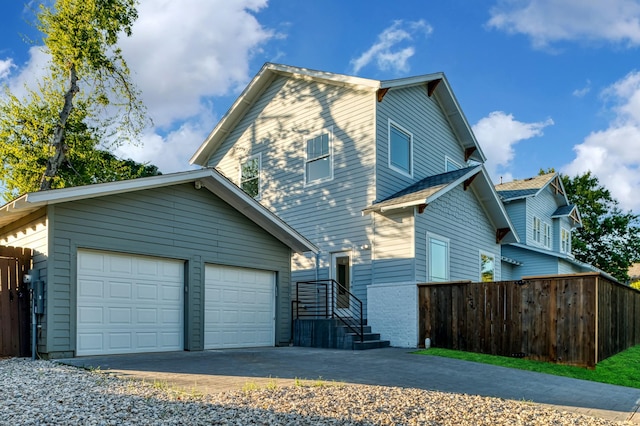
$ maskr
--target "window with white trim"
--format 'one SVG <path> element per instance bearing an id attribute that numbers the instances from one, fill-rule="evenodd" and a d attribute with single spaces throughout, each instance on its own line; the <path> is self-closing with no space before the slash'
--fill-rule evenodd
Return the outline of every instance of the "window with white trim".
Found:
<path id="1" fill-rule="evenodd" d="M 260 194 L 260 185 L 261 163 L 261 155 L 259 154 L 250 157 L 240 165 L 240 185 L 241 189 L 253 198 L 259 198 Z"/>
<path id="2" fill-rule="evenodd" d="M 449 239 L 428 233 L 427 236 L 427 245 L 428 259 L 427 263 L 428 271 L 428 282 L 444 282 L 449 281 Z"/>
<path id="3" fill-rule="evenodd" d="M 389 121 L 389 146 L 389 167 L 406 175 L 412 176 L 413 151 L 413 135 L 390 120 Z"/>
<path id="4" fill-rule="evenodd" d="M 551 238 L 551 227 L 548 223 L 544 222 L 543 223 L 543 243 L 545 247 L 550 248 L 551 248 L 552 239 Z"/>
<path id="5" fill-rule="evenodd" d="M 332 129 L 326 129 L 312 138 L 306 139 L 305 144 L 306 153 L 305 162 L 305 183 L 308 184 L 320 182 L 332 179 L 333 175 L 332 154 Z"/>
<path id="6" fill-rule="evenodd" d="M 458 170 L 462 168 L 459 164 L 447 156 L 445 156 L 445 172 L 448 172 Z"/>
<path id="7" fill-rule="evenodd" d="M 571 251 L 571 232 L 565 228 L 561 228 L 561 237 L 560 246 L 561 252 L 566 253 L 570 253 Z"/>
<path id="8" fill-rule="evenodd" d="M 533 234 L 533 240 L 536 242 L 540 243 L 541 241 L 541 221 L 539 218 L 534 216 L 533 219 L 533 224 L 532 228 Z"/>
<path id="9" fill-rule="evenodd" d="M 480 282 L 495 282 L 495 255 L 488 253 L 484 252 L 480 252 Z"/>

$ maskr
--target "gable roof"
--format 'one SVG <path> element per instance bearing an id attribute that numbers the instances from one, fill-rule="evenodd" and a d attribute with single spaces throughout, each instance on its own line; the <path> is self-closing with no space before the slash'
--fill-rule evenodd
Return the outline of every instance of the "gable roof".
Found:
<path id="1" fill-rule="evenodd" d="M 571 205 L 561 206 L 551 215 L 551 218 L 568 217 L 571 221 L 571 226 L 581 227 L 582 225 L 581 217 L 576 204 L 569 204 Z"/>
<path id="2" fill-rule="evenodd" d="M 504 201 L 510 201 L 535 196 L 542 192 L 546 188 L 551 185 L 555 195 L 563 196 L 564 202 L 562 205 L 569 205 L 566 194 L 562 181 L 557 173 L 553 172 L 533 177 L 499 184 L 494 187 Z"/>
<path id="3" fill-rule="evenodd" d="M 364 209 L 363 214 L 378 212 L 382 213 L 389 210 L 418 206 L 420 213 L 430 204 L 460 184 L 464 185 L 465 190 L 469 187 L 473 188 L 488 215 L 490 220 L 501 236 L 496 238 L 500 242 L 519 242 L 519 238 L 506 212 L 502 203 L 499 199 L 483 165 L 478 165 L 427 177 L 380 201 Z"/>
<path id="4" fill-rule="evenodd" d="M 562 180 L 557 172 L 553 172 L 524 179 L 499 184 L 495 186 L 497 193 L 504 202 L 508 202 L 536 196 L 549 187 L 558 202 L 558 207 L 551 216 L 552 218 L 565 217 L 570 217 L 572 226 L 578 227 L 582 226 L 581 218 L 577 206 L 569 203 Z"/>
<path id="5" fill-rule="evenodd" d="M 191 171 L 106 183 L 35 192 L 26 194 L 0 207 L 0 228 L 5 226 L 43 207 L 50 205 L 150 189 L 158 188 L 187 183 L 194 183 L 196 189 L 205 188 L 233 207 L 242 214 L 296 252 L 317 252 L 318 248 L 266 208 L 259 203 L 222 175 L 213 169 L 202 169 Z"/>
<path id="6" fill-rule="evenodd" d="M 425 93 L 429 96 L 435 95 L 449 120 L 464 150 L 467 158 L 483 163 L 486 159 L 456 99 L 446 78 L 443 73 L 437 73 L 385 81 L 369 79 L 272 63 L 265 63 L 261 69 L 243 91 L 191 158 L 189 163 L 206 166 L 208 160 L 235 126 L 255 103 L 260 96 L 277 77 L 282 75 L 290 77 L 304 78 L 332 85 L 347 86 L 357 89 L 377 93 L 379 103 L 383 99 L 388 90 L 403 88 L 419 85 L 426 85 Z"/>
<path id="7" fill-rule="evenodd" d="M 401 190 L 363 210 L 365 214 L 375 211 L 383 212 L 387 210 L 395 209 L 423 204 L 429 204 L 469 177 L 477 167 L 475 166 L 448 172 L 428 177 L 409 186 Z"/>

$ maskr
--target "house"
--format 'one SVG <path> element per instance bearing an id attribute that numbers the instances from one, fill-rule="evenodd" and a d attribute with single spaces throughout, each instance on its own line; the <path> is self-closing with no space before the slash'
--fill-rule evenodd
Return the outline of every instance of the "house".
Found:
<path id="1" fill-rule="evenodd" d="M 556 172 L 540 175 L 535 177 L 498 184 L 495 188 L 503 202 L 520 238 L 520 242 L 512 242 L 502 246 L 502 279 L 507 280 L 518 280 L 525 276 L 564 274 L 600 271 L 592 266 L 575 259 L 571 250 L 571 237 L 573 230 L 582 226 L 580 214 L 576 206 L 569 203 L 561 178 Z"/>
<path id="2" fill-rule="evenodd" d="M 268 63 L 261 69 L 192 157 L 191 164 L 215 168 L 276 214 L 319 248 L 314 256 L 294 255 L 292 267 L 293 287 L 296 282 L 333 278 L 363 302 L 368 323 L 394 346 L 416 347 L 418 343 L 418 307 L 416 282 L 502 279 L 501 244 L 519 242 L 517 234 L 482 164 L 486 159 L 443 73 L 381 81 Z"/>
<path id="3" fill-rule="evenodd" d="M 0 245 L 32 248 L 34 252 L 32 278 L 44 283 L 44 313 L 38 316 L 37 350 L 42 357 L 55 358 L 86 355 L 207 349 L 288 344 L 290 336 L 291 253 L 314 252 L 315 246 L 214 170 L 205 169 L 125 181 L 53 190 L 26 194 L 0 208 Z"/>
<path id="4" fill-rule="evenodd" d="M 630 278 L 629 282 L 632 283 L 639 281 L 640 281 L 640 263 L 635 263 L 630 266 L 630 267 L 628 271 L 629 278 Z"/>

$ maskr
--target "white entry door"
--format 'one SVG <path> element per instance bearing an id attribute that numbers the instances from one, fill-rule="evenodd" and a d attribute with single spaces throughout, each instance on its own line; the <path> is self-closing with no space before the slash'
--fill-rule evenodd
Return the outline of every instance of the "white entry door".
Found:
<path id="1" fill-rule="evenodd" d="M 205 272 L 205 326 L 204 349 L 233 348 L 275 346 L 275 272 L 246 268 L 215 265 L 206 265 Z"/>
<path id="2" fill-rule="evenodd" d="M 350 298 L 349 293 L 351 290 L 351 252 L 338 252 L 336 253 L 332 253 L 331 260 L 331 278 L 340 284 L 336 290 L 336 294 L 334 296 L 334 308 L 338 314 L 347 315 L 350 307 Z"/>
<path id="3" fill-rule="evenodd" d="M 76 355 L 116 354 L 183 350 L 183 315 L 184 261 L 93 250 L 79 250 L 77 262 L 77 328 Z"/>

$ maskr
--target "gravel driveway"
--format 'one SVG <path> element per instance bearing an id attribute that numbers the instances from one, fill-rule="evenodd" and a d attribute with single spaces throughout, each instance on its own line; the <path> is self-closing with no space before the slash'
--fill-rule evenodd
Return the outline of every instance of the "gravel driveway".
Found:
<path id="1" fill-rule="evenodd" d="M 404 388 L 316 382 L 304 382 L 295 386 L 281 387 L 275 381 L 260 390 L 250 383 L 243 390 L 210 395 L 199 395 L 196 391 L 172 387 L 160 382 L 152 383 L 120 379 L 98 370 L 90 371 L 46 361 L 35 361 L 17 358 L 0 360 L 0 425 L 210 425 L 221 424 L 244 425 L 252 424 L 261 425 L 395 425 L 399 424 L 416 425 L 602 425 L 623 424 L 577 414 L 557 411 L 531 403 L 476 396 Z"/>

